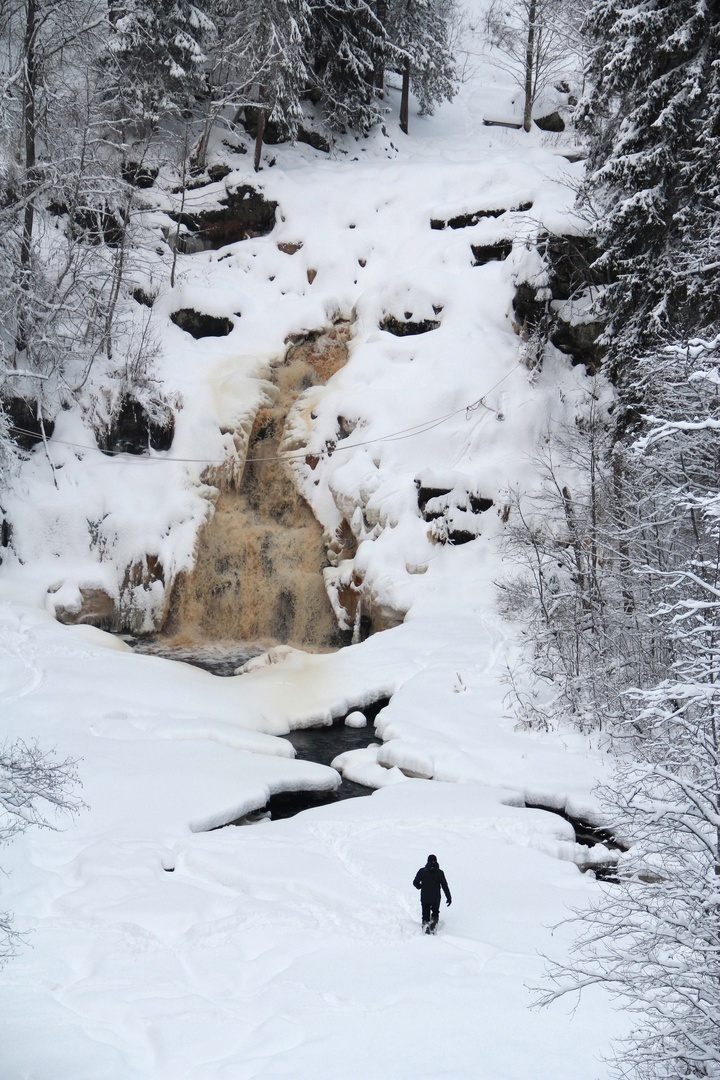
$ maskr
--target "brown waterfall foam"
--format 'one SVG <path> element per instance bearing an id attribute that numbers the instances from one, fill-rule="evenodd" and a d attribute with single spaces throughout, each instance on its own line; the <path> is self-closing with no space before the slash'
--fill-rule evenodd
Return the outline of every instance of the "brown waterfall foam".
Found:
<path id="1" fill-rule="evenodd" d="M 321 526 L 297 490 L 289 466 L 278 460 L 247 461 L 237 491 L 229 486 L 220 492 L 212 519 L 200 536 L 195 570 L 177 579 L 166 631 L 178 638 L 206 641 L 281 642 L 307 648 L 327 648 L 341 645 L 341 637 L 324 584 L 322 569 L 327 563 Z M 273 459 L 280 449 L 287 416 L 298 396 L 310 386 L 322 384 L 347 361 L 349 329 L 346 323 L 312 334 L 292 346 L 273 372 L 276 396 L 261 407 L 255 417 L 246 457 Z"/>

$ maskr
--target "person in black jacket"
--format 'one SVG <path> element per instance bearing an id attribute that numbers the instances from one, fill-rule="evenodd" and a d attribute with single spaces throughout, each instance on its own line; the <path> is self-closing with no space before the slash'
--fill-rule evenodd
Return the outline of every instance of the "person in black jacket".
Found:
<path id="1" fill-rule="evenodd" d="M 444 873 L 439 866 L 435 854 L 430 854 L 425 866 L 418 870 L 413 883 L 415 887 L 421 891 L 422 926 L 426 934 L 434 933 L 438 922 L 441 893 L 441 888 L 445 895 L 447 907 L 452 903 L 451 894 Z"/>

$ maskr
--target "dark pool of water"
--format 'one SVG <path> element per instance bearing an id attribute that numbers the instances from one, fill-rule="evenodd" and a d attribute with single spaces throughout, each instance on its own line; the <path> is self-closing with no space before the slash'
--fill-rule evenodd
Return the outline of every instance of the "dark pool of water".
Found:
<path id="1" fill-rule="evenodd" d="M 389 697 L 383 697 L 366 706 L 354 706 L 330 725 L 296 730 L 283 737 L 295 748 L 295 758 L 329 766 L 338 755 L 350 750 L 364 749 L 376 741 L 374 724 L 378 714 L 389 702 Z M 123 634 L 123 640 L 138 652 L 187 663 L 222 677 L 234 676 L 237 668 L 254 656 L 260 655 L 264 650 L 258 646 L 241 643 L 236 646 L 212 645 L 195 648 L 172 644 L 166 640 L 155 638 L 137 638 Z M 344 779 L 335 791 L 296 791 L 282 792 L 272 796 L 266 807 L 228 824 L 237 825 L 251 824 L 269 816 L 274 820 L 291 817 L 304 810 L 348 799 L 372 794 L 373 789 Z M 345 726 L 345 717 L 354 711 L 363 712 L 368 724 L 362 728 Z"/>
<path id="2" fill-rule="evenodd" d="M 586 820 L 570 815 L 565 811 L 541 804 L 535 804 L 525 803 L 527 809 L 538 809 L 553 813 L 567 821 L 573 826 L 576 842 L 584 846 L 591 847 L 601 844 L 609 850 L 623 852 L 628 850 L 627 845 L 617 839 L 612 831 L 606 828 L 593 825 Z"/>
<path id="3" fill-rule="evenodd" d="M 547 805 L 526 803 L 526 808 L 543 810 L 557 815 L 570 823 L 574 829 L 576 843 L 591 848 L 600 845 L 607 851 L 607 862 L 601 865 L 594 864 L 586 867 L 580 866 L 581 869 L 592 869 L 597 879 L 616 884 L 619 880 L 617 873 L 619 854 L 628 850 L 627 845 L 617 839 L 613 831 L 604 827 L 596 826 L 584 819 L 572 816 L 565 811 Z"/>
<path id="4" fill-rule="evenodd" d="M 297 729 L 284 736 L 293 746 L 297 760 L 310 761 L 329 766 L 336 757 L 348 751 L 363 749 L 376 742 L 374 723 L 379 713 L 389 702 L 390 698 L 384 697 L 358 710 L 349 711 L 362 711 L 368 722 L 364 729 L 345 726 L 345 716 L 339 718 L 329 726 Z M 331 804 L 340 800 L 372 794 L 373 789 L 343 778 L 339 788 L 332 792 L 304 791 L 280 793 L 271 797 L 267 807 L 272 819 L 286 818 L 308 808 Z"/>
<path id="5" fill-rule="evenodd" d="M 271 796 L 266 808 L 272 820 L 276 820 L 291 817 L 302 811 L 316 807 L 330 805 L 343 800 L 372 794 L 374 789 L 343 779 L 339 787 L 332 792 L 314 791 L 282 792 Z"/>
<path id="6" fill-rule="evenodd" d="M 375 737 L 375 722 L 380 711 L 389 704 L 389 698 L 384 697 L 363 708 L 354 708 L 328 726 L 296 729 L 284 737 L 295 747 L 295 755 L 299 760 L 312 761 L 329 766 L 333 759 L 344 752 L 364 748 L 379 740 Z M 365 728 L 353 728 L 345 725 L 345 717 L 354 711 L 362 711 L 368 722 Z"/>

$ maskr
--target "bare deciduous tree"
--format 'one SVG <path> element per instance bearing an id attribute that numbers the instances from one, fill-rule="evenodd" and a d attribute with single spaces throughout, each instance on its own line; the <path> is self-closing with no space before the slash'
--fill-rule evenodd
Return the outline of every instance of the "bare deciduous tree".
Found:
<path id="1" fill-rule="evenodd" d="M 486 33 L 490 42 L 499 52 L 498 63 L 507 70 L 522 89 L 524 97 L 523 114 L 523 127 L 526 132 L 531 128 L 533 107 L 540 94 L 552 83 L 565 77 L 572 58 L 579 48 L 579 25 L 583 0 L 493 0 L 486 16 Z"/>
<path id="2" fill-rule="evenodd" d="M 8 843 L 13 837 L 33 826 L 43 828 L 58 829 L 57 818 L 64 814 L 75 814 L 85 805 L 72 793 L 78 784 L 77 762 L 69 758 L 58 760 L 54 753 L 41 750 L 37 744 L 18 739 L 0 746 L 0 845 Z M 15 954 L 23 935 L 14 927 L 11 914 L 0 910 L 0 964 Z"/>

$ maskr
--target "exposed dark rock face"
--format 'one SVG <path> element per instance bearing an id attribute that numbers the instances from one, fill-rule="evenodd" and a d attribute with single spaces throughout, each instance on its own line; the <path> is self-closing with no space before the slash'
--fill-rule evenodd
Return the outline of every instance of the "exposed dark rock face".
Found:
<path id="1" fill-rule="evenodd" d="M 232 172 L 232 169 L 226 164 L 217 163 L 205 169 L 202 173 L 183 185 L 173 188 L 173 193 L 177 194 L 183 191 L 195 191 L 209 186 L 222 180 Z"/>
<path id="2" fill-rule="evenodd" d="M 449 543 L 458 546 L 477 539 L 480 534 L 480 523 L 476 519 L 494 506 L 493 500 L 468 489 L 459 488 L 456 483 L 449 482 L 447 486 L 429 486 L 423 483 L 421 479 L 416 479 L 418 506 L 422 517 L 432 525 L 431 535 L 434 540 L 443 544 Z"/>
<path id="3" fill-rule="evenodd" d="M 138 287 L 133 290 L 132 295 L 136 302 L 149 308 L 153 307 L 155 299 L 155 296 L 147 292 L 142 287 Z"/>
<path id="4" fill-rule="evenodd" d="M 4 552 L 10 547 L 12 538 L 12 524 L 9 519 L 5 517 L 2 507 L 0 507 L 0 565 L 2 565 Z"/>
<path id="5" fill-rule="evenodd" d="M 185 212 L 170 214 L 171 218 L 183 227 L 177 238 L 177 248 L 181 253 L 188 254 L 206 250 L 215 250 L 248 238 L 266 235 L 271 232 L 275 224 L 277 203 L 266 199 L 259 191 L 248 185 L 242 185 L 222 199 L 220 208 L 193 213 Z"/>
<path id="6" fill-rule="evenodd" d="M 207 173 L 210 183 L 216 183 L 222 180 L 230 174 L 232 170 L 227 164 L 217 163 L 208 167 Z"/>
<path id="7" fill-rule="evenodd" d="M 247 154 L 247 147 L 242 144 L 223 139 L 221 144 L 224 146 L 233 154 Z"/>
<path id="8" fill-rule="evenodd" d="M 547 300 L 538 295 L 538 290 L 532 285 L 526 282 L 522 282 L 516 286 L 516 291 L 513 300 L 513 310 L 518 331 L 522 337 L 526 337 L 542 328 L 547 321 L 549 309 Z"/>
<path id="9" fill-rule="evenodd" d="M 263 143 L 267 145 L 275 145 L 286 142 L 288 138 L 287 131 L 283 126 L 269 119 L 266 112 L 262 136 Z M 251 138 L 256 139 L 258 132 L 258 127 L 260 111 L 256 106 L 246 106 L 237 119 Z"/>
<path id="10" fill-rule="evenodd" d="M 317 150 L 325 153 L 329 153 L 331 148 L 329 141 L 323 135 L 316 131 L 305 127 L 299 127 L 297 135 L 297 141 L 310 146 Z"/>
<path id="11" fill-rule="evenodd" d="M 165 451 L 171 448 L 174 431 L 174 416 L 169 408 L 162 419 L 151 418 L 140 403 L 129 397 L 125 397 L 110 429 L 103 440 L 98 437 L 98 445 L 104 453 L 121 453 L 137 455 L 148 453 L 148 449 Z"/>
<path id="12" fill-rule="evenodd" d="M 212 336 L 219 337 L 230 335 L 234 327 L 233 321 L 226 317 L 218 317 L 199 312 L 191 308 L 177 310 L 170 315 L 171 321 L 181 329 L 196 339 Z"/>
<path id="13" fill-rule="evenodd" d="M 494 503 L 492 499 L 476 496 L 469 492 L 468 494 L 469 509 L 476 514 L 483 513 L 489 510 L 493 507 Z"/>
<path id="14" fill-rule="evenodd" d="M 312 147 L 324 153 L 329 153 L 331 146 L 329 140 L 315 129 L 300 124 L 297 130 L 295 141 Z M 286 128 L 269 120 L 266 115 L 263 131 L 262 140 L 265 145 L 275 145 L 288 142 L 290 137 Z M 251 106 L 246 106 L 240 119 L 243 127 L 250 137 L 256 140 L 258 129 L 258 120 L 259 110 Z"/>
<path id="15" fill-rule="evenodd" d="M 562 318 L 557 318 L 550 336 L 550 341 L 556 348 L 572 357 L 573 364 L 582 364 L 586 366 L 589 375 L 595 375 L 601 366 L 605 350 L 598 340 L 602 332 L 602 326 L 596 322 L 587 323 L 581 322 L 571 323 Z"/>
<path id="16" fill-rule="evenodd" d="M 471 245 L 475 266 L 480 266 L 492 261 L 503 261 L 509 256 L 512 250 L 512 240 L 506 240 L 487 245 Z"/>
<path id="17" fill-rule="evenodd" d="M 379 324 L 379 328 L 399 337 L 419 335 L 437 329 L 440 325 L 440 320 L 428 319 L 413 321 L 412 312 L 405 312 L 405 320 L 398 319 L 391 315 L 385 316 Z"/>
<path id="18" fill-rule="evenodd" d="M 583 291 L 590 285 L 597 286 L 605 283 L 602 273 L 593 266 L 600 253 L 599 248 L 592 237 L 580 236 L 550 236 L 542 239 L 546 246 L 546 256 L 550 269 L 550 286 L 553 300 L 566 300 Z"/>
<path id="19" fill-rule="evenodd" d="M 117 247 L 122 244 L 124 237 L 124 227 L 122 222 L 115 211 L 104 204 L 96 207 L 76 208 L 72 218 L 72 232 L 76 237 L 98 245 L 103 243 L 110 247 Z"/>
<path id="20" fill-rule="evenodd" d="M 123 164 L 121 172 L 122 178 L 128 183 L 140 189 L 147 189 L 153 187 L 159 171 L 158 167 L 151 167 L 141 162 L 129 160 Z"/>
<path id="21" fill-rule="evenodd" d="M 431 219 L 431 228 L 435 230 L 443 230 L 448 227 L 452 229 L 471 227 L 475 225 L 484 218 L 497 218 L 506 213 L 526 212 L 532 208 L 533 203 L 529 201 L 510 208 L 484 209 L 460 215 L 447 219 Z"/>
<path id="22" fill-rule="evenodd" d="M 559 112 L 554 111 L 544 116 L 534 118 L 535 125 L 541 130 L 549 132 L 561 132 L 565 130 L 565 123 Z"/>
<path id="23" fill-rule="evenodd" d="M 518 283 L 513 301 L 513 308 L 517 332 L 526 340 L 536 334 L 540 340 L 549 340 L 555 347 L 571 356 L 574 364 L 584 364 L 592 376 L 601 366 L 605 348 L 597 342 L 603 330 L 601 323 L 583 319 L 571 321 L 566 312 L 554 310 L 562 305 L 551 306 L 551 301 L 561 302 L 579 298 L 591 287 L 603 284 L 603 273 L 594 265 L 600 253 L 592 237 L 576 236 L 544 236 L 537 242 L 548 270 L 547 284 L 537 287 L 527 282 Z"/>
<path id="24" fill-rule="evenodd" d="M 421 513 L 426 520 L 430 520 L 433 515 L 427 517 L 425 512 L 428 503 L 433 500 L 448 495 L 452 489 L 451 487 L 429 487 L 423 486 L 420 480 L 416 479 L 415 482 L 417 488 L 418 502 L 418 506 Z"/>
<path id="25" fill-rule="evenodd" d="M 44 431 L 46 437 L 51 437 L 54 429 L 54 421 L 46 418 L 38 419 L 36 402 L 13 397 L 4 399 L 2 405 L 5 413 L 10 423 L 10 436 L 15 444 L 22 450 L 30 451 L 42 441 Z"/>
<path id="26" fill-rule="evenodd" d="M 47 204 L 47 212 L 56 217 L 71 215 L 69 228 L 73 237 L 96 245 L 105 244 L 111 247 L 116 247 L 122 244 L 125 232 L 123 222 L 117 212 L 104 203 L 94 206 L 77 207 L 73 210 L 63 201 L 52 199 Z"/>

